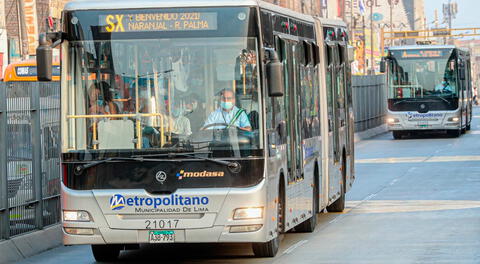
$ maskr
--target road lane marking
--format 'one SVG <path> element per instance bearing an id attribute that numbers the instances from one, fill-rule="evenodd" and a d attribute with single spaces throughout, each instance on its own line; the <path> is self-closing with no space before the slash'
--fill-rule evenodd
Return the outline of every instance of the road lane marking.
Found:
<path id="1" fill-rule="evenodd" d="M 399 179 L 395 179 L 393 180 L 388 184 L 391 186 L 395 184 L 398 180 Z"/>
<path id="2" fill-rule="evenodd" d="M 365 214 L 388 213 L 399 213 L 420 212 L 437 211 L 460 210 L 480 208 L 480 201 L 470 200 L 374 200 L 363 202 L 352 210 L 350 214 Z"/>
<path id="3" fill-rule="evenodd" d="M 427 162 L 425 163 L 446 162 L 455 162 L 476 161 L 480 161 L 480 155 L 478 156 L 438 156 L 428 157 L 424 156 L 414 157 L 397 157 L 383 158 L 363 159 L 359 159 L 354 162 L 361 164 L 368 164 L 391 163 L 420 163 Z"/>
<path id="4" fill-rule="evenodd" d="M 308 242 L 308 240 L 302 240 L 300 241 L 295 244 L 291 246 L 282 253 L 284 254 L 289 254 L 294 250 L 304 244 Z"/>

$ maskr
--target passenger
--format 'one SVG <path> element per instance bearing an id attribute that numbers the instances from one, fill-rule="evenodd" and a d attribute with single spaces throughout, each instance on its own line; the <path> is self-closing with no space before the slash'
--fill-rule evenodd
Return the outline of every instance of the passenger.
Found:
<path id="1" fill-rule="evenodd" d="M 199 131 L 201 128 L 205 119 L 205 110 L 202 104 L 198 101 L 199 96 L 193 93 L 186 98 L 185 111 L 185 116 L 190 119 L 191 127 L 192 131 Z"/>
<path id="2" fill-rule="evenodd" d="M 94 83 L 90 86 L 89 93 L 89 114 L 118 114 L 119 112 L 118 106 L 114 103 L 110 89 L 110 85 L 103 81 L 99 83 Z"/>
<path id="3" fill-rule="evenodd" d="M 250 122 L 247 115 L 244 110 L 239 108 L 235 106 L 235 96 L 233 91 L 228 89 L 224 89 L 221 93 L 221 106 L 209 115 L 202 129 L 212 129 L 217 128 L 219 129 L 232 127 L 237 127 L 243 130 L 248 131 L 252 130 Z"/>
<path id="4" fill-rule="evenodd" d="M 446 78 L 444 78 L 442 82 L 435 87 L 435 92 L 446 93 L 452 93 L 452 89 L 448 82 Z"/>
<path id="5" fill-rule="evenodd" d="M 183 114 L 185 114 L 185 110 L 183 106 L 179 104 L 175 104 L 174 107 L 172 114 L 174 119 L 174 127 L 173 132 L 183 137 L 189 136 L 193 133 L 192 132 L 190 124 L 190 120 Z"/>

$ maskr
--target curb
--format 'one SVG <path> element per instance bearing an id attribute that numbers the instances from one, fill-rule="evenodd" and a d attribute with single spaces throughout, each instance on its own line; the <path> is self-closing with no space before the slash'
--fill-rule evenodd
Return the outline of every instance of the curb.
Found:
<path id="1" fill-rule="evenodd" d="M 59 246 L 62 244 L 61 224 L 57 224 L 56 225 L 37 231 L 26 234 L 3 241 L 0 241 L 0 264 L 15 262 Z"/>
<path id="2" fill-rule="evenodd" d="M 388 132 L 388 129 L 386 124 L 380 126 L 363 131 L 356 133 L 355 134 L 354 142 L 356 143 L 362 140 L 368 139 L 378 135 L 383 134 Z"/>

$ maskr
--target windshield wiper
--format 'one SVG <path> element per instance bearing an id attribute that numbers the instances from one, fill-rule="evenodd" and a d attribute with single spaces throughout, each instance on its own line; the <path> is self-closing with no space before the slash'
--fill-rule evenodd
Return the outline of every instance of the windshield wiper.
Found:
<path id="1" fill-rule="evenodd" d="M 165 157 L 172 158 L 179 157 L 179 156 L 191 158 L 199 160 L 207 161 L 225 166 L 227 166 L 232 172 L 237 173 L 241 170 L 241 165 L 237 162 L 233 162 L 215 159 L 204 157 L 199 157 L 194 155 L 197 154 L 209 154 L 212 152 L 177 152 L 169 152 L 171 153 L 152 154 L 142 155 L 138 155 L 132 156 L 132 158 L 136 158 L 157 157 Z"/>
<path id="2" fill-rule="evenodd" d="M 440 96 L 436 97 L 431 97 L 434 98 L 440 98 L 441 99 L 450 105 L 451 103 L 451 102 L 444 98 Z"/>
<path id="3" fill-rule="evenodd" d="M 137 157 L 131 156 L 133 157 L 113 157 L 100 160 L 87 162 L 87 163 L 82 165 L 78 165 L 74 170 L 75 175 L 80 175 L 84 170 L 101 164 L 110 162 L 115 161 L 125 162 L 126 161 L 135 161 L 139 162 L 150 161 L 148 162 L 157 161 L 164 161 L 166 160 L 158 159 L 150 159 L 142 157 Z"/>
<path id="4" fill-rule="evenodd" d="M 403 99 L 394 103 L 393 105 L 395 105 L 405 102 L 412 101 L 416 101 L 412 98 L 406 98 L 408 99 Z"/>

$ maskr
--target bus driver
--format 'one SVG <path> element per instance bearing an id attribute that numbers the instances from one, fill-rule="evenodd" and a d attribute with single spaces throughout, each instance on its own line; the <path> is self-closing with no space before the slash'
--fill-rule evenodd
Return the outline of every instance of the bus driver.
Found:
<path id="1" fill-rule="evenodd" d="M 242 130 L 251 131 L 251 125 L 247 115 L 244 109 L 241 109 L 235 106 L 235 95 L 233 91 L 228 89 L 226 89 L 221 92 L 221 103 L 220 107 L 210 114 L 207 119 L 202 129 L 207 129 L 237 127 Z"/>

